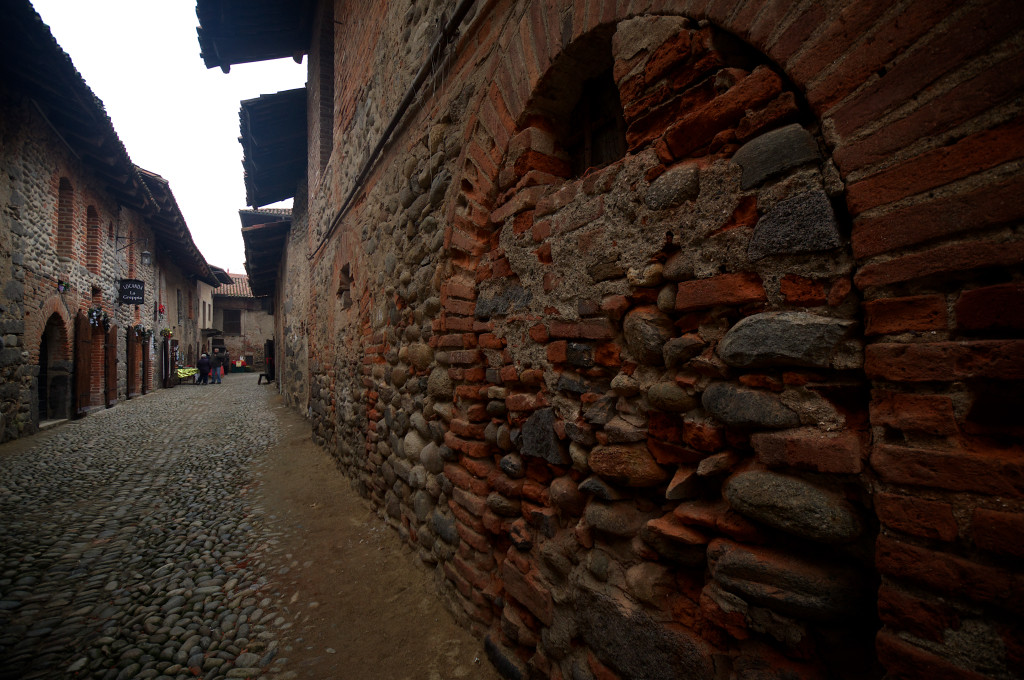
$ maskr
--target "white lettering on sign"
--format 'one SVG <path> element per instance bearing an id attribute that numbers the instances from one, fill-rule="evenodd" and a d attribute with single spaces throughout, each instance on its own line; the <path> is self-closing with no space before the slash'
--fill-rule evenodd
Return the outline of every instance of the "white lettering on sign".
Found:
<path id="1" fill-rule="evenodd" d="M 135 279 L 122 279 L 119 283 L 119 302 L 127 304 L 144 304 L 144 281 Z"/>

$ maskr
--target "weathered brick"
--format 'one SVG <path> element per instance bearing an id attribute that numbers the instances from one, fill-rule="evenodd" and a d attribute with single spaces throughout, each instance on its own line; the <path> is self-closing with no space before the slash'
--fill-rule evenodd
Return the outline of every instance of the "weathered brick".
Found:
<path id="1" fill-rule="evenodd" d="M 445 433 L 444 441 L 447 446 L 452 449 L 474 458 L 488 457 L 493 449 L 487 442 L 466 440 L 459 437 L 450 431 Z"/>
<path id="2" fill-rule="evenodd" d="M 826 303 L 825 287 L 823 283 L 808 278 L 792 274 L 788 274 L 780 280 L 780 292 L 786 299 L 787 303 L 803 306 L 818 306 Z"/>
<path id="3" fill-rule="evenodd" d="M 1014 498 L 1024 497 L 1024 455 L 1019 451 L 1011 451 L 986 449 L 972 450 L 962 448 L 944 449 L 915 448 L 881 444 L 876 444 L 870 458 L 871 466 L 883 481 L 895 484 L 974 492 Z"/>
<path id="4" fill-rule="evenodd" d="M 940 295 L 921 295 L 901 298 L 891 298 L 865 302 L 863 306 L 865 318 L 865 335 L 871 335 L 898 333 L 913 331 L 946 330 L 947 324 L 946 299 Z"/>
<path id="5" fill-rule="evenodd" d="M 876 637 L 876 646 L 880 661 L 887 670 L 890 676 L 909 679 L 914 678 L 933 680 L 984 680 L 988 676 L 965 669 L 961 666 L 914 645 L 889 631 L 883 630 Z"/>
<path id="6" fill-rule="evenodd" d="M 509 410 L 516 411 L 529 411 L 538 409 L 546 405 L 546 401 L 542 395 L 526 393 L 513 393 L 506 397 L 506 405 Z"/>
<path id="7" fill-rule="evenodd" d="M 751 438 L 751 443 L 759 461 L 770 466 L 788 466 L 828 473 L 847 474 L 859 474 L 862 469 L 862 438 L 860 434 L 851 431 L 839 433 L 824 433 L 814 428 L 801 428 L 801 429 L 767 433 L 755 433 Z"/>
<path id="8" fill-rule="evenodd" d="M 1024 557 L 1024 541 L 1021 540 L 1024 535 L 1024 514 L 991 510 L 984 508 L 976 508 L 973 514 L 971 526 L 971 534 L 976 545 L 981 548 L 997 554 L 1020 558 Z"/>
<path id="9" fill-rule="evenodd" d="M 722 305 L 735 305 L 762 302 L 767 299 L 759 275 L 751 273 L 741 273 L 739 274 L 722 274 L 710 278 L 679 282 L 675 304 L 676 311 L 689 311 Z"/>
<path id="10" fill-rule="evenodd" d="M 1024 206 L 1018 198 L 1024 190 L 1024 179 L 1016 177 L 1003 180 L 993 185 L 985 185 L 964 193 L 939 198 L 872 217 L 859 217 L 855 219 L 852 235 L 852 246 L 856 257 L 867 257 L 940 237 L 1017 221 L 1024 217 Z"/>
<path id="11" fill-rule="evenodd" d="M 950 504 L 941 502 L 931 501 L 909 496 L 903 496 L 887 493 L 881 493 L 874 496 L 876 513 L 879 519 L 885 526 L 907 534 L 950 542 L 957 538 L 959 530 Z"/>
<path id="12" fill-rule="evenodd" d="M 528 609 L 531 613 L 548 626 L 552 625 L 554 614 L 554 605 L 550 591 L 539 572 L 534 570 L 527 574 L 522 573 L 509 560 L 502 563 L 501 574 L 505 590 L 517 601 Z"/>
<path id="13" fill-rule="evenodd" d="M 943 639 L 946 630 L 960 628 L 960 617 L 953 608 L 940 601 L 922 599 L 902 590 L 887 580 L 880 585 L 878 596 L 879 616 L 883 623 L 897 630 L 905 630 L 923 639 L 938 641 Z"/>
<path id="14" fill-rule="evenodd" d="M 865 350 L 865 372 L 871 378 L 901 382 L 946 381 L 986 378 L 1000 380 L 1024 380 L 1024 340 L 978 340 L 970 341 L 905 344 L 893 343 L 870 344 Z"/>
<path id="15" fill-rule="evenodd" d="M 1024 330 L 1024 283 L 1010 283 L 963 291 L 955 305 L 956 326 L 958 330 L 978 331 L 997 330 Z"/>
<path id="16" fill-rule="evenodd" d="M 955 434 L 957 427 L 951 398 L 942 395 L 910 394 L 877 389 L 872 392 L 870 408 L 870 416 L 872 425 L 883 425 L 903 430 L 924 432 L 939 435 Z"/>
<path id="17" fill-rule="evenodd" d="M 948 553 L 940 552 L 902 542 L 890 536 L 880 535 L 876 545 L 876 563 L 880 572 L 927 587 L 939 593 L 996 606 L 1011 612 L 1020 612 L 1024 607 L 1024 575 L 1018 571 L 980 564 Z"/>
<path id="18" fill-rule="evenodd" d="M 825 70 L 824 76 L 814 80 L 807 90 L 807 97 L 815 111 L 821 114 L 832 104 L 848 94 L 900 52 L 915 41 L 926 31 L 947 16 L 953 10 L 952 3 L 938 3 L 920 0 L 900 8 L 898 12 L 899 20 L 877 22 L 867 33 L 871 39 L 863 41 L 836 63 L 835 69 Z"/>
<path id="19" fill-rule="evenodd" d="M 1000 126 L 973 134 L 948 145 L 926 152 L 853 183 L 848 187 L 847 199 L 852 214 L 858 214 L 866 210 L 932 189 L 1021 157 L 1024 148 L 1016 142 L 1024 136 L 1024 121 L 1015 120 Z"/>
<path id="20" fill-rule="evenodd" d="M 698 110 L 685 116 L 665 133 L 665 141 L 675 158 L 682 158 L 692 152 L 708 145 L 718 131 L 736 124 L 746 111 L 770 100 L 782 91 L 782 83 L 778 76 L 768 68 L 761 66 L 726 91 Z"/>
<path id="21" fill-rule="evenodd" d="M 862 290 L 877 286 L 883 286 L 935 275 L 961 272 L 977 269 L 1018 265 L 1024 264 L 1024 241 L 984 241 L 944 245 L 924 251 L 895 257 L 887 261 L 864 265 L 854 276 L 854 283 Z"/>
<path id="22" fill-rule="evenodd" d="M 838 136 L 846 137 L 864 125 L 879 118 L 890 109 L 912 99 L 936 79 L 1020 29 L 1022 22 L 1016 0 L 994 0 L 961 15 L 958 21 L 941 31 L 934 31 L 918 44 L 917 48 L 886 68 L 880 78 L 869 84 L 839 106 L 832 115 Z M 909 38 L 915 30 L 903 25 L 897 34 L 903 39 Z M 941 10 L 933 5 L 922 19 L 937 18 L 934 12 Z M 890 26 L 882 28 L 883 34 L 887 29 L 897 35 Z M 914 12 L 912 4 L 905 13 Z M 923 6 L 936 3 L 917 3 Z"/>
<path id="23" fill-rule="evenodd" d="M 833 156 L 838 166 L 845 174 L 889 159 L 900 150 L 930 136 L 938 134 L 974 117 L 992 106 L 1016 95 L 1024 83 L 1024 53 L 1009 52 L 1004 58 L 929 101 L 922 103 L 903 117 L 856 141 L 838 146 Z"/>

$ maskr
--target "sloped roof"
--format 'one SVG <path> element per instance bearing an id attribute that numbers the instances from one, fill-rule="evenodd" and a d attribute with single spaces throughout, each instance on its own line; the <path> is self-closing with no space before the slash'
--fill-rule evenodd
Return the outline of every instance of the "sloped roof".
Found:
<path id="1" fill-rule="evenodd" d="M 196 12 L 200 25 L 197 29 L 201 57 L 208 68 L 219 67 L 227 73 L 231 65 L 293 56 L 298 62 L 308 49 L 315 1 L 310 0 L 198 0 Z"/>
<path id="2" fill-rule="evenodd" d="M 233 282 L 227 285 L 221 285 L 214 293 L 215 296 L 231 297 L 242 297 L 249 298 L 253 297 L 252 291 L 250 290 L 248 276 L 241 274 L 228 274 Z"/>
<path id="3" fill-rule="evenodd" d="M 167 180 L 160 176 L 136 166 L 154 200 L 155 210 L 150 216 L 149 224 L 153 230 L 159 244 L 172 258 L 176 266 L 187 275 L 192 275 L 213 286 L 218 286 L 220 282 L 205 259 L 196 246 Z"/>
<path id="4" fill-rule="evenodd" d="M 277 271 L 286 243 L 291 226 L 290 210 L 286 215 L 268 215 L 268 211 L 250 211 L 240 210 L 239 214 L 243 225 L 241 231 L 245 247 L 245 266 L 249 276 L 253 296 L 260 297 L 272 295 L 276 287 Z"/>
<path id="5" fill-rule="evenodd" d="M 290 221 L 292 214 L 292 209 L 287 209 L 260 208 L 251 210 L 247 209 L 241 209 L 238 211 L 243 228 L 261 224 L 266 224 L 278 221 Z"/>
<path id="6" fill-rule="evenodd" d="M 240 142 L 243 148 L 243 165 L 247 205 L 257 207 L 294 197 L 297 185 L 307 171 L 307 105 L 305 88 L 297 88 L 242 101 L 239 114 L 240 124 Z"/>
<path id="7" fill-rule="evenodd" d="M 211 270 L 216 278 L 221 284 L 230 285 L 232 282 L 231 275 L 225 270 L 219 267 L 211 265 Z"/>
<path id="8" fill-rule="evenodd" d="M 3 0 L 0 6 L 0 80 L 13 90 L 26 94 L 69 149 L 119 203 L 140 212 L 153 230 L 158 246 L 170 253 L 183 272 L 217 285 L 207 263 L 196 247 L 166 180 L 158 175 L 135 166 L 118 136 L 102 102 L 95 95 L 28 0 Z"/>

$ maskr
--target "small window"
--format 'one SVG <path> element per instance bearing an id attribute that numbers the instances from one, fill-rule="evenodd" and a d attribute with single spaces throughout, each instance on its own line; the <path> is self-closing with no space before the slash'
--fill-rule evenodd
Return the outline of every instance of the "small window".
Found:
<path id="1" fill-rule="evenodd" d="M 57 252 L 60 257 L 72 258 L 73 246 L 73 216 L 74 190 L 69 180 L 62 177 L 59 182 L 58 198 L 57 233 Z"/>
<path id="2" fill-rule="evenodd" d="M 100 274 L 101 250 L 101 229 L 98 214 L 94 206 L 87 206 L 87 251 L 86 256 L 88 269 L 92 274 Z"/>
<path id="3" fill-rule="evenodd" d="M 241 310 L 229 310 L 227 309 L 223 311 L 224 334 L 239 335 L 242 333 L 241 327 Z"/>
<path id="4" fill-rule="evenodd" d="M 574 176 L 582 176 L 588 169 L 604 167 L 624 157 L 626 149 L 625 124 L 618 89 L 614 80 L 612 70 L 608 69 L 584 82 L 581 95 L 569 118 L 571 133 L 565 138 L 565 146 L 570 156 Z"/>
<path id="5" fill-rule="evenodd" d="M 341 299 L 342 309 L 349 309 L 352 305 L 351 293 L 352 281 L 350 270 L 350 264 L 346 263 L 340 270 L 339 279 L 339 286 L 337 292 L 337 296 Z"/>
<path id="6" fill-rule="evenodd" d="M 181 325 L 183 318 L 183 313 L 182 294 L 180 289 L 176 289 L 177 313 L 177 323 Z"/>

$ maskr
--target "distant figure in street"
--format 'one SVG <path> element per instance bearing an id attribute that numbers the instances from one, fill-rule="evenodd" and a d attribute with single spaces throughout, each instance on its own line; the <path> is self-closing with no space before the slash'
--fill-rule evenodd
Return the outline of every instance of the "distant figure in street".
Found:
<path id="1" fill-rule="evenodd" d="M 200 375 L 200 384 L 207 385 L 211 368 L 211 361 L 209 356 L 205 353 L 203 353 L 197 363 L 197 367 Z"/>
<path id="2" fill-rule="evenodd" d="M 225 361 L 224 353 L 218 348 L 214 350 L 214 355 L 212 359 L 212 378 L 211 382 L 214 384 L 220 384 L 224 369 Z"/>

